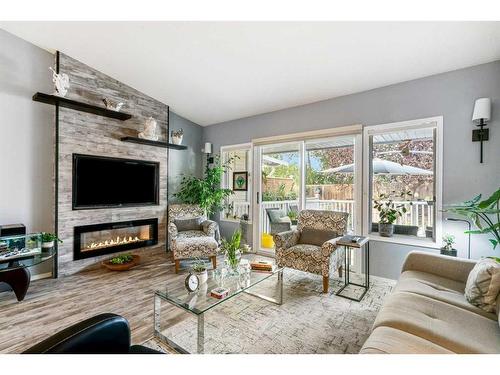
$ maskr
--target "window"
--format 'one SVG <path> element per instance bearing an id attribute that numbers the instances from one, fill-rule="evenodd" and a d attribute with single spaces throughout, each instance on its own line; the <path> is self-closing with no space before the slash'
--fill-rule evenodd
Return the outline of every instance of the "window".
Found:
<path id="1" fill-rule="evenodd" d="M 228 146 L 221 147 L 221 158 L 223 162 L 230 161 L 230 169 L 224 175 L 222 181 L 222 187 L 230 189 L 235 193 L 226 199 L 225 206 L 221 213 L 221 220 L 234 221 L 238 221 L 245 216 L 250 221 L 251 211 L 250 206 L 251 188 L 251 167 L 252 163 L 251 144 L 244 144 L 240 145 Z"/>
<path id="2" fill-rule="evenodd" d="M 410 243 L 434 242 L 441 237 L 440 218 L 441 203 L 442 117 L 365 127 L 364 132 L 364 152 L 366 156 L 364 166 L 365 188 L 365 234 L 376 236 L 378 240 L 385 240 L 393 242 Z M 379 210 L 375 207 L 376 201 L 382 204 L 392 200 L 400 213 L 396 217 L 393 228 L 394 237 L 378 237 L 384 230 L 381 223 Z"/>

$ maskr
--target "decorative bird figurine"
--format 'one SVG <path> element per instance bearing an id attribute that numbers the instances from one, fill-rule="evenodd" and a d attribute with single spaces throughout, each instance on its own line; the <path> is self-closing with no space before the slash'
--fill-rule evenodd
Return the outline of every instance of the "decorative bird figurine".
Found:
<path id="1" fill-rule="evenodd" d="M 55 87 L 55 91 L 53 95 L 55 95 L 63 97 L 67 94 L 68 89 L 70 86 L 69 79 L 68 75 L 64 73 L 60 74 L 56 73 L 56 71 L 51 67 L 48 68 L 53 72 L 53 76 L 52 80 L 53 82 Z"/>

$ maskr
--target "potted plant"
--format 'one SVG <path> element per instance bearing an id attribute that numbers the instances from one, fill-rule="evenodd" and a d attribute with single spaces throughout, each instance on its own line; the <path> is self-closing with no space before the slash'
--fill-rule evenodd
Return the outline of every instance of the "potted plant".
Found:
<path id="1" fill-rule="evenodd" d="M 464 233 L 477 234 L 485 234 L 491 236 L 489 240 L 494 250 L 500 242 L 500 187 L 488 198 L 484 200 L 481 200 L 482 195 L 480 194 L 470 200 L 457 204 L 450 205 L 445 211 L 451 212 L 459 215 L 464 216 L 473 222 L 477 228 L 476 230 L 467 231 Z"/>
<path id="2" fill-rule="evenodd" d="M 116 271 L 125 271 L 130 269 L 139 263 L 140 259 L 139 255 L 134 255 L 128 253 L 122 254 L 102 262 L 102 265 L 111 270 Z"/>
<path id="3" fill-rule="evenodd" d="M 208 273 L 206 265 L 204 261 L 198 258 L 196 258 L 192 266 L 191 267 L 191 273 L 196 274 L 198 277 L 200 284 L 203 284 L 207 282 L 208 278 Z"/>
<path id="4" fill-rule="evenodd" d="M 455 243 L 455 236 L 454 236 L 450 234 L 445 234 L 442 238 L 444 243 L 442 248 L 440 250 L 440 254 L 445 255 L 456 257 L 457 255 L 457 250 L 453 248 L 453 244 Z"/>
<path id="5" fill-rule="evenodd" d="M 407 212 L 407 210 L 404 204 L 395 202 L 390 196 L 395 196 L 395 190 L 389 194 L 381 194 L 378 199 L 379 200 L 374 200 L 374 207 L 379 213 L 379 232 L 380 236 L 387 237 L 392 237 L 394 230 L 394 222 L 400 217 Z M 411 196 L 411 191 L 405 191 L 396 195 L 404 200 L 407 196 Z M 410 201 L 410 205 L 412 204 Z"/>
<path id="6" fill-rule="evenodd" d="M 57 241 L 60 243 L 63 243 L 63 241 L 58 238 L 55 234 L 46 232 L 42 232 L 41 236 L 42 246 L 43 249 L 48 249 L 53 247 L 56 240 Z"/>
<path id="7" fill-rule="evenodd" d="M 241 249 L 240 245 L 241 239 L 241 230 L 236 230 L 228 241 L 224 237 L 221 242 L 221 248 L 225 255 L 225 262 L 231 272 L 237 272 L 238 268 L 241 258 Z"/>
<path id="8" fill-rule="evenodd" d="M 297 211 L 292 210 L 287 213 L 287 216 L 290 218 L 292 226 L 293 225 L 297 225 L 297 221 L 298 215 Z"/>
<path id="9" fill-rule="evenodd" d="M 172 130 L 171 135 L 172 139 L 172 143 L 176 145 L 180 145 L 182 143 L 183 137 L 183 129 L 181 128 L 177 130 Z"/>

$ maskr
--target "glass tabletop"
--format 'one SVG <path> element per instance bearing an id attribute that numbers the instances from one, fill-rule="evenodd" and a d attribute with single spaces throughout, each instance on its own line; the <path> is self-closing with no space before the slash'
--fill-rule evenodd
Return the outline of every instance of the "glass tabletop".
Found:
<path id="1" fill-rule="evenodd" d="M 156 291 L 156 295 L 169 302 L 179 307 L 198 315 L 203 313 L 212 308 L 269 278 L 279 272 L 282 272 L 283 268 L 275 266 L 273 266 L 273 270 L 269 272 L 248 270 L 241 270 L 235 274 L 222 275 L 223 269 L 209 270 L 207 282 L 200 285 L 199 289 L 195 292 L 190 293 L 186 288 L 184 282 L 187 274 L 180 278 L 168 281 L 164 287 Z M 229 289 L 229 293 L 226 297 L 219 299 L 211 296 L 211 291 L 219 287 Z"/>
<path id="2" fill-rule="evenodd" d="M 42 237 L 41 233 L 36 233 L 34 234 L 20 235 L 5 237 L 0 237 L 0 272 L 6 271 L 17 268 L 30 267 L 43 262 L 53 257 L 56 253 L 55 247 L 43 248 L 42 245 Z"/>

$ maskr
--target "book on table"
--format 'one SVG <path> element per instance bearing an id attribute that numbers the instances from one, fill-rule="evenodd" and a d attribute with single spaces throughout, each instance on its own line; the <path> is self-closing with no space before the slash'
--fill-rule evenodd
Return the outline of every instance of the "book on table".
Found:
<path id="1" fill-rule="evenodd" d="M 251 262 L 250 265 L 252 270 L 261 271 L 269 271 L 269 272 L 273 270 L 273 266 L 272 262 L 268 261 L 254 261 L 256 262 Z"/>

